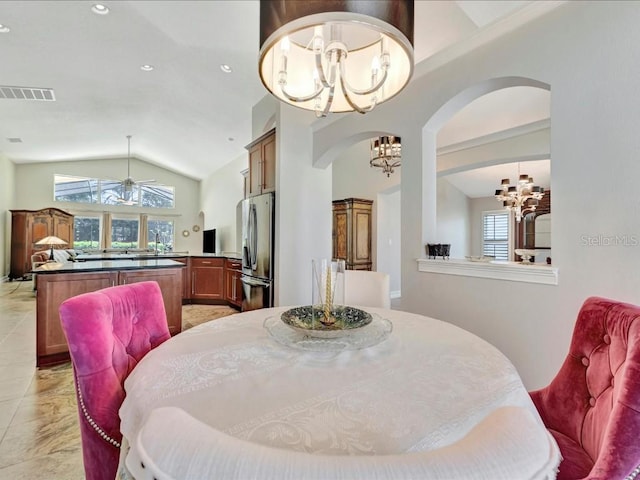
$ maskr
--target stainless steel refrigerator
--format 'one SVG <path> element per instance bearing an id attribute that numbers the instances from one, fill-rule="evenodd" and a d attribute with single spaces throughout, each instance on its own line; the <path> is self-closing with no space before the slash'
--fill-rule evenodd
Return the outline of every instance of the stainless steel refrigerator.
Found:
<path id="1" fill-rule="evenodd" d="M 243 290 L 242 311 L 246 311 L 273 306 L 273 264 L 275 205 L 275 193 L 268 193 L 244 199 L 240 202 L 242 213 L 242 282 Z"/>

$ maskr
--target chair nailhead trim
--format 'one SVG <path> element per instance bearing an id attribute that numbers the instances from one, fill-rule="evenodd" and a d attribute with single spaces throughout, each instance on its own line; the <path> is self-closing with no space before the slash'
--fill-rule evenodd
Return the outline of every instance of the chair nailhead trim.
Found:
<path id="1" fill-rule="evenodd" d="M 76 381 L 76 386 L 77 390 L 78 398 L 83 415 L 88 422 L 91 426 L 104 440 L 113 445 L 117 448 L 121 448 L 121 444 L 116 440 L 107 435 L 97 424 L 92 418 L 89 414 L 86 408 L 81 391 L 80 386 Z"/>
<path id="2" fill-rule="evenodd" d="M 640 465 L 636 467 L 624 480 L 633 480 L 640 475 Z"/>

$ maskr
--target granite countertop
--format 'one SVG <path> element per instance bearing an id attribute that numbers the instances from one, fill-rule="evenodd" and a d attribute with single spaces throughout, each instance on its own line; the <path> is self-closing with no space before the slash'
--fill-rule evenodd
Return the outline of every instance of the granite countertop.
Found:
<path id="1" fill-rule="evenodd" d="M 242 258 L 240 253 L 234 252 L 223 252 L 219 254 L 204 253 L 194 254 L 187 252 L 178 252 L 160 253 L 156 255 L 152 252 L 140 252 L 128 253 L 109 252 L 105 253 L 85 254 L 78 255 L 75 259 L 79 262 L 110 260 L 129 260 L 158 259 L 187 258 L 187 257 L 224 258 L 239 260 Z"/>
<path id="2" fill-rule="evenodd" d="M 53 262 L 48 262 L 33 270 L 32 273 L 43 274 L 68 273 L 73 273 L 97 271 L 149 269 L 160 268 L 183 268 L 185 264 L 177 261 L 165 258 L 139 259 L 126 259 L 108 260 L 100 260 L 80 262 L 69 262 L 65 263 Z"/>

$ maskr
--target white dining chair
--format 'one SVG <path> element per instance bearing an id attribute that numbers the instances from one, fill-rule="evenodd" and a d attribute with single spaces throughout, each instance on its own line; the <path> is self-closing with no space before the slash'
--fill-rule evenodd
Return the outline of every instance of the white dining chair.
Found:
<path id="1" fill-rule="evenodd" d="M 345 304 L 351 306 L 390 308 L 390 279 L 389 274 L 381 272 L 360 270 L 345 270 L 345 286 L 344 290 Z"/>
<path id="2" fill-rule="evenodd" d="M 454 443 L 434 450 L 382 455 L 340 455 L 316 454 L 270 447 L 238 439 L 208 426 L 177 407 L 162 407 L 152 411 L 139 432 L 126 459 L 127 470 L 138 480 L 207 480 L 211 479 L 240 480 L 257 477 L 263 480 L 314 480 L 362 478 L 380 480 L 437 479 L 460 480 L 552 480 L 561 457 L 552 447 L 553 439 L 531 412 L 523 407 L 501 407 L 487 416 L 466 435 Z"/>

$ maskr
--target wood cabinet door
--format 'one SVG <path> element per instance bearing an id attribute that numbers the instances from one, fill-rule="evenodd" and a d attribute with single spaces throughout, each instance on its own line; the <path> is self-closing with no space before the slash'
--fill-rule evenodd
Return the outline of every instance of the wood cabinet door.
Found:
<path id="1" fill-rule="evenodd" d="M 116 285 L 118 278 L 117 272 L 90 272 L 86 273 L 58 274 L 42 274 L 36 276 L 37 288 L 36 300 L 37 306 L 37 325 L 36 329 L 37 345 L 37 366 L 55 363 L 69 359 L 67 342 L 60 321 L 58 309 L 62 301 L 77 295 L 98 290 Z"/>
<path id="2" fill-rule="evenodd" d="M 46 245 L 36 245 L 36 242 L 48 236 L 53 235 L 53 221 L 51 215 L 47 214 L 33 214 L 28 220 L 27 231 L 28 254 L 31 255 L 33 251 L 41 250 L 45 250 L 50 247 Z"/>
<path id="3" fill-rule="evenodd" d="M 53 219 L 53 235 L 67 242 L 66 248 L 73 248 L 74 230 L 74 219 L 70 216 L 66 217 L 58 214 L 54 214 Z"/>
<path id="4" fill-rule="evenodd" d="M 242 292 L 241 271 L 232 267 L 227 267 L 225 270 L 225 297 L 226 301 L 236 306 L 241 306 L 242 298 Z M 228 266 L 231 262 L 226 262 Z M 239 261 L 236 265 L 241 265 Z"/>
<path id="5" fill-rule="evenodd" d="M 262 193 L 265 193 L 275 191 L 276 187 L 276 139 L 275 133 L 267 138 L 261 143 L 262 147 Z"/>
<path id="6" fill-rule="evenodd" d="M 165 308 L 169 330 L 172 336 L 180 332 L 182 324 L 182 272 L 183 268 L 161 268 L 157 269 L 129 270 L 123 270 L 119 272 L 119 284 L 128 284 L 146 281 L 156 281 L 161 288 Z"/>
<path id="7" fill-rule="evenodd" d="M 262 193 L 262 151 L 261 144 L 257 144 L 249 150 L 249 165 L 248 196 L 254 196 Z"/>
<path id="8" fill-rule="evenodd" d="M 224 285 L 224 259 L 217 259 L 192 258 L 191 269 L 191 299 L 209 299 L 224 300 L 225 296 Z"/>

